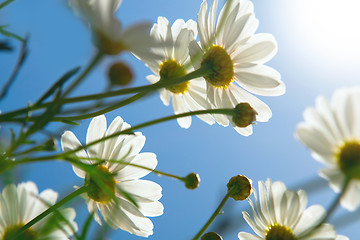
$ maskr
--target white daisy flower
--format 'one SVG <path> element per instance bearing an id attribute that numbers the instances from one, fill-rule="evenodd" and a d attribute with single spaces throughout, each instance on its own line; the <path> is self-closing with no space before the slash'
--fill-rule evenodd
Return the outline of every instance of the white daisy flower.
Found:
<path id="1" fill-rule="evenodd" d="M 200 45 L 194 41 L 190 44 L 190 52 L 193 64 L 196 69 L 202 66 L 212 69 L 212 72 L 204 76 L 207 84 L 207 97 L 212 104 L 214 108 L 234 108 L 238 103 L 245 102 L 250 104 L 258 114 L 256 120 L 262 122 L 268 121 L 272 114 L 270 109 L 267 105 L 251 94 L 252 93 L 265 96 L 277 96 L 285 93 L 285 84 L 280 80 L 281 76 L 276 70 L 263 64 L 270 60 L 277 53 L 277 45 L 274 37 L 270 34 L 254 34 L 258 26 L 258 20 L 254 17 L 253 4 L 248 0 L 228 0 L 222 9 L 215 26 L 216 12 L 218 4 L 218 0 L 213 0 L 208 15 L 207 10 L 207 1 L 204 0 L 199 10 L 197 23 L 199 35 Z M 237 127 L 232 121 L 230 116 L 220 115 L 218 114 L 213 116 L 217 122 L 226 127 L 230 122 L 239 133 L 246 136 L 252 134 L 252 125 L 242 128 Z"/>
<path id="2" fill-rule="evenodd" d="M 243 217 L 257 235 L 244 232 L 240 232 L 238 236 L 240 240 L 274 240 L 278 239 L 295 240 L 332 240 L 348 239 L 343 236 L 337 236 L 334 227 L 329 224 L 322 224 L 318 226 L 327 213 L 321 205 L 313 205 L 307 208 L 307 197 L 305 191 L 299 190 L 295 192 L 287 189 L 283 182 L 273 182 L 269 178 L 266 182 L 258 181 L 259 199 L 254 188 L 254 202 L 248 199 L 252 209 L 252 213 L 253 217 L 251 218 L 249 213 L 243 211 Z"/>
<path id="3" fill-rule="evenodd" d="M 190 61 L 189 50 L 188 52 L 189 43 L 196 38 L 197 34 L 196 22 L 189 20 L 185 23 L 183 19 L 177 19 L 171 27 L 166 17 L 159 17 L 158 22 L 154 24 L 151 30 L 151 35 L 159 42 L 163 43 L 162 48 L 152 50 L 161 57 L 157 59 L 151 58 L 144 58 L 142 59 L 154 74 L 146 77 L 151 83 L 155 83 L 159 81 L 167 81 L 172 78 L 182 77 L 190 72 L 194 71 Z M 159 90 L 162 102 L 168 107 L 172 98 L 172 104 L 175 114 L 185 113 L 191 111 L 211 109 L 211 105 L 206 100 L 206 94 L 205 81 L 201 77 L 173 86 Z M 191 124 L 191 116 L 182 118 L 178 118 L 177 121 L 182 128 L 189 128 Z M 213 124 L 214 121 L 211 115 L 198 115 L 198 117 L 209 124 Z"/>
<path id="4" fill-rule="evenodd" d="M 52 190 L 49 189 L 42 191 L 39 195 L 37 187 L 33 182 L 27 182 L 25 183 L 21 183 L 16 186 L 12 184 L 6 186 L 0 195 L 0 235 L 2 240 L 21 239 L 25 240 L 48 239 L 66 240 L 73 235 L 73 231 L 77 231 L 77 225 L 74 220 L 76 214 L 73 208 L 67 208 L 58 210 L 58 214 L 52 214 L 47 216 L 20 234 L 19 231 L 22 227 L 51 206 L 55 204 L 58 194 Z M 13 237 L 18 236 L 17 239 Z"/>
<path id="5" fill-rule="evenodd" d="M 341 190 L 347 178 L 350 180 L 345 192 L 341 198 L 340 202 L 343 207 L 351 211 L 358 209 L 360 202 L 360 108 L 360 87 L 339 89 L 335 92 L 330 103 L 326 98 L 322 96 L 317 97 L 316 101 L 315 108 L 307 108 L 304 112 L 304 116 L 305 122 L 300 123 L 297 128 L 296 135 L 312 152 L 312 156 L 317 160 L 327 165 L 327 168 L 320 170 L 319 175 L 328 180 L 331 188 L 338 192 Z"/>
<path id="6" fill-rule="evenodd" d="M 154 55 L 149 52 L 149 49 L 157 45 L 149 35 L 149 30 L 151 25 L 148 23 L 140 23 L 132 26 L 125 30 L 122 29 L 120 21 L 115 17 L 115 13 L 121 4 L 122 0 L 69 0 L 70 5 L 84 20 L 89 25 L 93 32 L 94 36 L 94 40 L 99 50 L 106 54 L 114 55 L 126 50 L 132 52 L 134 55 L 139 56 L 145 55 L 150 57 Z"/>
<path id="7" fill-rule="evenodd" d="M 157 184 L 151 181 L 139 179 L 151 172 L 151 171 L 128 165 L 126 163 L 142 166 L 153 170 L 157 164 L 156 154 L 152 153 L 139 153 L 145 142 L 145 137 L 139 132 L 132 134 L 127 134 L 118 136 L 88 147 L 87 150 L 77 151 L 76 156 L 83 162 L 89 164 L 98 163 L 99 158 L 106 161 L 98 165 L 98 170 L 102 172 L 111 174 L 104 184 L 115 194 L 116 201 L 106 192 L 85 172 L 73 165 L 74 172 L 80 177 L 84 179 L 89 189 L 83 196 L 87 203 L 89 212 L 93 212 L 95 220 L 101 225 L 101 222 L 98 211 L 99 210 L 104 220 L 114 229 L 120 228 L 133 234 L 146 237 L 153 234 L 153 225 L 151 220 L 145 216 L 151 217 L 158 216 L 163 214 L 163 205 L 158 201 L 162 196 L 161 192 L 162 188 Z M 120 117 L 116 117 L 107 129 L 106 117 L 102 115 L 93 119 L 90 124 L 87 132 L 86 141 L 87 144 L 120 131 L 130 128 L 130 125 L 125 122 Z M 72 132 L 67 131 L 62 135 L 61 142 L 64 151 L 74 150 L 82 145 Z M 122 192 L 127 192 L 134 199 L 138 206 L 135 206 Z"/>

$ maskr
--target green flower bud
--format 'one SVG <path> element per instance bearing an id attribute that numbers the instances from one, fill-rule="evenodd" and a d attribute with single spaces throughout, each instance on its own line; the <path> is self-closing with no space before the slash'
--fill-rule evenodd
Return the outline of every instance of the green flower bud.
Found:
<path id="1" fill-rule="evenodd" d="M 113 64 L 112 64 L 108 72 L 108 77 L 110 81 L 111 85 L 123 86 L 127 85 L 131 82 L 133 78 L 133 74 L 131 69 L 125 63 L 121 62 L 117 62 Z"/>
<path id="2" fill-rule="evenodd" d="M 246 177 L 242 175 L 238 175 L 231 178 L 227 185 L 228 191 L 228 192 L 230 195 L 230 197 L 237 201 L 240 200 L 244 200 L 250 196 L 252 187 L 251 184 L 251 180 L 250 180 Z"/>
<path id="3" fill-rule="evenodd" d="M 191 189 L 195 189 L 199 186 L 200 180 L 200 179 L 199 175 L 194 173 L 192 173 L 188 174 L 185 178 L 185 184 L 186 188 Z"/>
<path id="4" fill-rule="evenodd" d="M 56 150 L 57 140 L 53 138 L 50 139 L 44 143 L 44 147 L 43 145 L 44 149 L 42 150 L 49 151 L 54 151 Z"/>
<path id="5" fill-rule="evenodd" d="M 214 232 L 210 232 L 205 234 L 201 237 L 201 240 L 222 240 L 223 238 L 218 234 Z"/>
<path id="6" fill-rule="evenodd" d="M 232 120 L 235 124 L 235 125 L 239 127 L 244 128 L 253 123 L 256 119 L 257 112 L 251 107 L 249 103 L 239 103 L 241 104 L 237 104 L 235 108 L 235 113 L 233 117 L 232 116 Z"/>

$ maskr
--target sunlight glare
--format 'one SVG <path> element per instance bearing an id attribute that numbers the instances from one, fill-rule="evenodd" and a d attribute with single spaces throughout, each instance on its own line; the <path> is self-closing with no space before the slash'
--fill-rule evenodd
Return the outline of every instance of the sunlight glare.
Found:
<path id="1" fill-rule="evenodd" d="M 360 52 L 360 0 L 302 0 L 300 1 L 289 1 L 292 5 L 294 19 L 296 19 L 296 27 L 295 31 L 300 31 L 304 39 L 314 50 L 318 54 L 323 56 L 313 56 L 315 57 L 327 57 L 339 61 L 352 61 L 356 59 L 359 60 Z"/>

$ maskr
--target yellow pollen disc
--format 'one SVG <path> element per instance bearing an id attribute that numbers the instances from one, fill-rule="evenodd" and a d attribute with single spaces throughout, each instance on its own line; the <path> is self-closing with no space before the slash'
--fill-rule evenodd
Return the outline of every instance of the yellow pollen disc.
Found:
<path id="1" fill-rule="evenodd" d="M 88 187 L 87 195 L 93 200 L 97 202 L 107 202 L 111 200 L 111 195 L 109 194 L 109 190 L 113 195 L 115 192 L 115 188 L 116 182 L 111 174 L 105 166 L 100 165 L 97 167 L 100 172 L 102 172 L 101 184 L 93 179 L 88 175 L 86 175 L 85 179 L 85 183 Z"/>
<path id="2" fill-rule="evenodd" d="M 172 60 L 166 60 L 161 64 L 159 73 L 162 81 L 171 81 L 172 79 L 176 79 L 186 75 L 186 71 L 183 66 L 177 63 L 176 61 Z M 175 94 L 182 94 L 186 92 L 188 88 L 189 82 L 189 81 L 178 84 L 165 88 Z"/>
<path id="3" fill-rule="evenodd" d="M 96 36 L 95 35 L 96 43 L 96 44 L 98 48 L 102 53 L 110 55 L 115 55 L 119 54 L 127 49 L 121 42 L 113 41 L 113 40 L 108 38 L 105 34 L 100 31 L 95 32 Z"/>
<path id="4" fill-rule="evenodd" d="M 212 71 L 208 74 L 203 76 L 212 86 L 220 88 L 226 88 L 233 82 L 234 76 L 234 68 L 233 63 L 229 55 L 222 46 L 213 45 L 207 52 L 204 56 L 200 66 L 205 66 Z"/>
<path id="5" fill-rule="evenodd" d="M 38 238 L 37 233 L 31 228 L 26 229 L 26 230 L 21 233 L 19 233 L 19 230 L 25 225 L 23 224 L 19 224 L 5 228 L 4 232 L 1 238 L 1 240 L 37 240 Z"/>
<path id="6" fill-rule="evenodd" d="M 268 240 L 297 240 L 297 239 L 289 228 L 279 225 L 275 224 L 275 225 L 269 227 L 265 235 L 266 235 L 265 239 Z"/>
<path id="7" fill-rule="evenodd" d="M 339 166 L 342 171 L 347 177 L 352 178 L 360 179 L 360 141 L 358 140 L 352 140 L 346 142 L 338 147 L 335 154 L 337 162 L 338 162 Z"/>

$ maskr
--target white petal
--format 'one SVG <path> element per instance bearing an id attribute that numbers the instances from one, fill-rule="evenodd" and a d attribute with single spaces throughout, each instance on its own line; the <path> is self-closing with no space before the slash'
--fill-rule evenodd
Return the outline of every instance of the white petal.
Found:
<path id="1" fill-rule="evenodd" d="M 110 159 L 112 152 L 114 149 L 117 142 L 121 139 L 121 134 L 120 136 L 111 138 L 105 141 L 104 146 L 103 155 L 100 157 L 103 159 Z M 106 132 L 105 136 L 109 136 L 121 131 L 122 130 L 123 120 L 120 116 L 117 116 L 112 122 Z"/>
<path id="2" fill-rule="evenodd" d="M 359 190 L 360 184 L 359 180 L 351 180 L 348 185 L 346 190 L 344 194 L 341 198 L 340 200 L 340 204 L 346 209 L 350 211 L 355 211 L 358 207 L 360 203 L 360 195 Z"/>
<path id="3" fill-rule="evenodd" d="M 99 115 L 101 116 L 94 117 L 91 121 L 88 128 L 86 138 L 86 144 L 88 144 L 96 141 L 104 137 L 105 135 L 106 130 L 107 126 L 106 119 L 104 115 Z M 87 151 L 91 161 L 91 158 L 101 158 L 103 152 L 104 142 L 105 141 L 101 141 L 101 142 L 94 145 L 87 147 Z"/>
<path id="4" fill-rule="evenodd" d="M 300 123 L 298 126 L 297 131 L 296 133 L 298 137 L 306 146 L 320 155 L 323 156 L 324 159 L 333 157 L 334 155 L 333 150 L 334 152 L 334 148 L 328 138 L 322 134 L 319 130 L 305 124 Z"/>
<path id="5" fill-rule="evenodd" d="M 233 61 L 236 63 L 248 63 L 263 64 L 273 58 L 277 51 L 277 46 L 276 41 L 273 36 L 274 35 L 268 34 L 263 33 L 261 34 L 257 34 L 252 37 L 247 43 L 247 44 L 237 50 L 234 54 Z"/>
<path id="6" fill-rule="evenodd" d="M 281 77 L 279 73 L 275 70 L 267 66 L 261 65 L 256 65 L 244 68 L 240 68 L 236 69 L 235 75 L 235 79 L 236 79 L 240 86 L 252 93 L 265 96 L 277 96 L 281 95 L 285 93 L 285 84 L 281 81 Z"/>
<path id="7" fill-rule="evenodd" d="M 335 230 L 333 226 L 329 224 L 322 224 L 320 227 L 312 231 L 312 233 L 304 238 L 304 240 L 316 240 L 331 239 L 335 239 L 336 234 Z"/>
<path id="8" fill-rule="evenodd" d="M 329 184 L 332 189 L 336 192 L 340 192 L 340 191 L 345 180 L 345 177 L 343 173 L 336 167 L 332 167 L 324 169 L 323 169 L 319 171 L 319 176 L 329 181 Z"/>
<path id="9" fill-rule="evenodd" d="M 325 210 L 322 206 L 318 205 L 312 205 L 304 211 L 302 215 L 300 220 L 293 231 L 294 235 L 299 236 L 307 234 L 313 228 L 317 226 L 326 214 Z"/>
<path id="10" fill-rule="evenodd" d="M 238 237 L 241 240 L 261 240 L 264 239 L 257 236 L 244 232 L 239 232 Z"/>
<path id="11" fill-rule="evenodd" d="M 129 180 L 131 181 L 126 181 L 118 183 L 119 188 L 124 191 L 128 192 L 136 201 L 143 202 L 151 202 L 159 200 L 162 196 L 161 192 L 162 190 L 161 186 L 158 184 L 154 182 L 146 180 Z"/>
<path id="12" fill-rule="evenodd" d="M 208 27 L 207 8 L 207 4 L 206 0 L 203 0 L 203 1 L 200 7 L 198 14 L 197 22 L 198 26 L 198 31 L 200 42 L 202 49 L 207 49 L 207 47 L 211 44 L 210 39 L 210 37 L 208 31 Z"/>
<path id="13" fill-rule="evenodd" d="M 140 168 L 143 167 L 153 169 L 155 169 L 157 162 L 156 155 L 153 153 L 140 153 L 129 163 L 134 164 L 139 166 L 141 167 L 138 167 L 127 165 L 123 168 L 120 170 L 118 178 L 122 181 L 129 180 L 138 179 L 143 177 L 150 173 L 152 171 L 145 169 Z"/>
<path id="14" fill-rule="evenodd" d="M 182 29 L 178 35 L 175 41 L 174 54 L 174 59 L 181 65 L 185 64 L 184 63 L 187 59 L 189 55 L 189 43 L 194 39 L 193 32 L 190 30 L 186 29 Z"/>
<path id="15" fill-rule="evenodd" d="M 62 135 L 61 140 L 62 150 L 65 152 L 73 150 L 78 148 L 82 146 L 78 139 L 76 137 L 72 132 L 68 131 L 67 131 Z M 84 149 L 81 150 L 76 152 L 75 155 L 75 156 L 79 158 L 81 162 L 85 163 L 89 163 L 89 161 L 85 159 L 89 158 L 88 157 Z M 82 170 L 74 165 L 72 166 L 75 173 L 78 177 L 85 178 L 85 174 L 87 174 Z"/>
<path id="16" fill-rule="evenodd" d="M 172 105 L 174 109 L 175 114 L 179 114 L 189 112 L 188 108 L 184 100 L 181 95 L 174 94 L 173 97 L 172 101 Z M 177 118 L 177 121 L 178 123 L 181 127 L 186 129 L 190 127 L 191 123 L 191 116 L 186 116 L 188 117 Z"/>
<path id="17" fill-rule="evenodd" d="M 183 19 L 179 19 L 175 20 L 175 21 L 171 27 L 172 35 L 173 39 L 177 39 L 180 32 L 182 30 L 185 23 Z"/>

